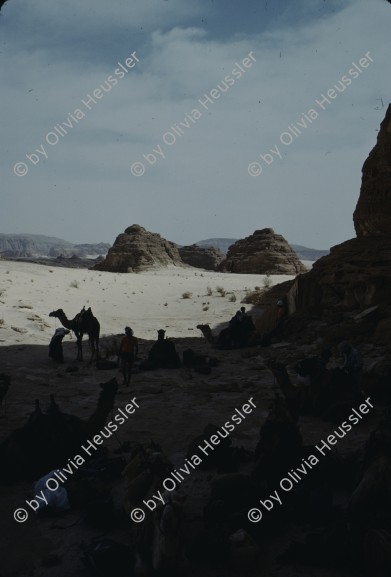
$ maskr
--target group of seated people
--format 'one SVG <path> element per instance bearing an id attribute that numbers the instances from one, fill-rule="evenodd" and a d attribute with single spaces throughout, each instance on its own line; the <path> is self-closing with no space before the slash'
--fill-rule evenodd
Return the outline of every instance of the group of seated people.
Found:
<path id="1" fill-rule="evenodd" d="M 255 332 L 255 326 L 251 316 L 247 314 L 244 306 L 242 306 L 230 320 L 228 326 L 228 330 L 227 343 L 233 347 L 239 347 L 247 345 L 251 337 Z"/>

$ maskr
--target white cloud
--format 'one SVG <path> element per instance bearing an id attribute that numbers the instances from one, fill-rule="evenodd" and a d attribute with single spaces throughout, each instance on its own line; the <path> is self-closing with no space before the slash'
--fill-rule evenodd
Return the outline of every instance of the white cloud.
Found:
<path id="1" fill-rule="evenodd" d="M 383 48 L 389 29 L 390 8 L 385 2 L 369 5 L 363 0 L 349 4 L 343 11 L 295 28 L 291 26 L 247 36 L 241 35 L 227 43 L 190 22 L 201 11 L 194 2 L 135 1 L 130 9 L 128 3 L 116 1 L 109 8 L 99 1 L 70 2 L 64 14 L 59 4 L 42 2 L 27 4 L 15 0 L 14 12 L 9 17 L 21 26 L 13 39 L 8 34 L 3 56 L 9 64 L 1 79 L 3 87 L 2 130 L 6 145 L 1 168 L 7 188 L 7 213 L 1 213 L 2 232 L 32 231 L 53 234 L 77 241 L 112 241 L 120 231 L 135 221 L 181 243 L 213 236 L 242 236 L 269 225 L 292 241 L 324 248 L 353 235 L 352 214 L 359 191 L 361 165 L 375 141 L 377 128 L 386 110 L 376 110 L 382 97 L 385 105 L 389 90 L 388 57 Z M 12 175 L 12 166 L 45 141 L 45 134 L 81 104 L 80 100 L 102 82 L 135 49 L 141 62 L 88 112 L 85 118 L 53 147 L 48 148 L 49 159 L 31 167 L 25 179 Z M 369 49 L 375 61 L 289 146 L 283 149 L 283 159 L 276 159 L 257 179 L 247 175 L 247 165 L 276 144 L 282 131 L 298 121 L 319 96 L 338 81 Z M 197 100 L 213 88 L 252 50 L 258 62 L 206 111 Z M 175 123 L 180 123 L 194 107 L 203 114 L 172 146 L 164 145 L 163 134 Z M 49 32 L 43 46 L 27 53 L 27 32 L 34 26 Z M 160 144 L 166 157 L 149 167 L 142 156 Z M 142 179 L 131 176 L 130 165 L 135 161 L 144 161 L 147 169 Z M 132 30 L 143 27 L 145 36 L 122 37 L 126 25 Z M 86 21 L 91 23 L 84 46 L 81 34 Z M 67 57 L 66 34 L 76 40 Z M 107 45 L 101 63 L 92 52 L 100 53 Z"/>

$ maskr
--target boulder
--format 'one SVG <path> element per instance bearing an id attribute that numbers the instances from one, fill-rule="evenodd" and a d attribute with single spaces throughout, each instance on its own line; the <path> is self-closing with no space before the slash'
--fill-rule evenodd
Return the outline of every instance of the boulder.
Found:
<path id="1" fill-rule="evenodd" d="M 113 246 L 109 250 L 105 259 L 94 266 L 93 270 L 113 272 L 136 272 L 155 267 L 174 265 L 179 267 L 183 264 L 180 257 L 177 246 L 173 243 L 165 239 L 158 234 L 150 232 L 138 225 L 134 224 L 126 229 L 124 233 L 120 234 L 116 239 Z"/>
<path id="2" fill-rule="evenodd" d="M 184 263 L 193 267 L 200 268 L 207 270 L 211 270 L 215 271 L 224 257 L 223 253 L 218 249 L 214 247 L 201 247 L 195 244 L 194 245 L 179 247 L 179 253 L 181 258 Z"/>
<path id="3" fill-rule="evenodd" d="M 219 270 L 225 272 L 229 272 L 251 274 L 280 274 L 295 275 L 306 271 L 305 267 L 283 236 L 275 233 L 273 229 L 266 228 L 261 230 L 257 230 L 250 236 L 237 241 L 229 248 L 226 259 L 222 261 L 219 266 Z"/>

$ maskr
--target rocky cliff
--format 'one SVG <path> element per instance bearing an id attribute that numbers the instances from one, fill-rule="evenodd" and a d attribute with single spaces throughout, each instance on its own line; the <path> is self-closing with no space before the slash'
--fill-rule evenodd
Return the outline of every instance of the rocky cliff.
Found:
<path id="1" fill-rule="evenodd" d="M 381 125 L 376 144 L 365 161 L 362 170 L 362 181 L 360 195 L 353 217 L 357 237 L 379 237 L 391 235 L 391 113 L 391 105 L 389 105 L 386 116 Z"/>
<path id="2" fill-rule="evenodd" d="M 282 235 L 275 234 L 274 230 L 270 228 L 266 228 L 261 230 L 257 230 L 250 236 L 236 242 L 229 248 L 226 259 L 220 264 L 219 269 L 224 272 L 255 274 L 291 274 L 293 275 L 307 271 L 299 259 L 297 255 Z"/>
<path id="3" fill-rule="evenodd" d="M 376 145 L 363 165 L 360 195 L 354 213 L 354 221 L 357 237 L 332 248 L 330 254 L 317 261 L 310 272 L 297 278 L 287 297 L 290 313 L 312 312 L 326 319 L 332 316 L 356 313 L 375 306 L 379 314 L 374 316 L 376 323 L 381 317 L 383 341 L 391 337 L 391 155 L 391 104 L 380 127 Z M 375 324 L 370 330 L 377 331 Z M 388 331 L 383 329 L 388 322 Z"/>
<path id="4" fill-rule="evenodd" d="M 179 252 L 181 258 L 184 263 L 190 266 L 207 270 L 217 270 L 218 266 L 224 257 L 223 253 L 218 249 L 212 246 L 206 247 L 201 247 L 194 244 L 193 245 L 180 247 Z"/>
<path id="5" fill-rule="evenodd" d="M 105 259 L 100 263 L 94 266 L 94 270 L 114 272 L 136 272 L 157 266 L 179 265 L 183 264 L 176 245 L 172 242 L 168 241 L 156 233 L 149 232 L 144 228 L 136 224 L 126 228 L 125 232 L 119 235 L 110 249 Z"/>

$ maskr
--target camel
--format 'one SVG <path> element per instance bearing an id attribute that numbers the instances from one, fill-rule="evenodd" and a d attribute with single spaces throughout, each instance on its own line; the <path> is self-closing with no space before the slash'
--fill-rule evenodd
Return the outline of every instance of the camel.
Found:
<path id="1" fill-rule="evenodd" d="M 170 473 L 173 468 L 172 464 L 168 460 L 162 452 L 159 446 L 151 442 L 150 446 L 146 448 L 138 444 L 133 450 L 130 461 L 122 472 L 122 476 L 127 480 L 126 497 L 124 507 L 125 511 L 129 516 L 133 507 L 138 506 L 142 500 L 146 498 L 157 489 L 160 489 L 164 480 Z"/>
<path id="2" fill-rule="evenodd" d="M 308 388 L 301 385 L 295 386 L 291 381 L 286 368 L 284 365 L 273 360 L 269 360 L 268 367 L 272 372 L 279 387 L 285 397 L 287 405 L 293 417 L 297 420 L 300 415 L 316 414 L 325 419 L 334 422 L 338 422 L 346 417 L 349 413 L 352 404 L 362 401 L 362 395 L 356 387 L 352 386 L 347 375 L 341 369 L 325 370 L 322 374 L 318 375 L 318 380 Z"/>
<path id="3" fill-rule="evenodd" d="M 113 379 L 99 386 L 103 389 L 99 396 L 97 406 L 87 421 L 82 420 L 74 415 L 63 413 L 56 403 L 52 394 L 50 404 L 45 414 L 41 409 L 39 400 L 35 400 L 35 408 L 25 425 L 9 434 L 0 445 L 0 461 L 1 465 L 0 482 L 11 482 L 24 479 L 37 479 L 53 469 L 59 468 L 76 455 L 82 454 L 81 446 L 104 428 L 108 414 L 112 411 L 115 397 L 118 387 L 117 379 Z"/>
<path id="4" fill-rule="evenodd" d="M 252 317 L 247 317 L 245 322 L 234 329 L 233 327 L 229 327 L 222 329 L 218 335 L 213 335 L 209 325 L 207 324 L 201 324 L 197 325 L 197 329 L 201 330 L 202 333 L 206 340 L 212 345 L 224 348 L 232 348 L 243 347 L 252 344 L 256 344 L 256 336 L 255 327 L 251 318 Z"/>
<path id="5" fill-rule="evenodd" d="M 301 412 L 303 401 L 302 397 L 303 397 L 301 388 L 293 385 L 288 374 L 286 367 L 282 364 L 271 359 L 266 364 L 271 371 L 279 388 L 284 396 L 288 410 L 296 423 Z"/>
<path id="6" fill-rule="evenodd" d="M 69 320 L 63 310 L 59 309 L 50 313 L 48 317 L 53 317 L 58 318 L 62 325 L 66 328 L 73 331 L 77 340 L 77 361 L 83 361 L 82 342 L 84 334 L 88 334 L 91 351 L 90 365 L 95 358 L 95 356 L 99 359 L 99 344 L 100 324 L 96 317 L 93 316 L 91 308 L 85 310 L 85 306 L 72 320 Z"/>
<path id="7" fill-rule="evenodd" d="M 296 422 L 296 418 L 292 414 L 289 405 L 277 394 L 271 405 L 268 416 L 266 420 L 261 427 L 258 441 L 255 452 L 255 463 L 252 475 L 253 480 L 260 486 L 266 482 L 268 487 L 273 487 L 284 475 L 295 462 L 300 460 L 302 448 L 302 437 Z"/>
<path id="8" fill-rule="evenodd" d="M 209 343 L 213 345 L 223 345 L 228 343 L 229 337 L 229 329 L 227 328 L 223 329 L 218 335 L 213 335 L 210 326 L 207 324 L 199 324 L 196 328 L 200 330 L 207 341 Z"/>
<path id="9" fill-rule="evenodd" d="M 129 516 L 134 506 L 143 507 L 146 500 L 159 490 L 163 491 L 164 503 L 157 504 L 153 512 L 147 512 L 147 517 L 142 523 L 133 525 L 133 542 L 138 553 L 140 566 L 146 568 L 151 568 L 160 575 L 170 575 L 175 576 L 182 575 L 185 562 L 183 547 L 183 507 L 184 497 L 177 493 L 173 494 L 163 490 L 162 485 L 165 478 L 169 477 L 173 467 L 162 451 L 161 447 L 152 442 L 147 449 L 140 445 L 136 446 L 132 452 L 130 461 L 121 474 L 127 481 L 126 495 L 124 506 L 125 511 Z"/>

